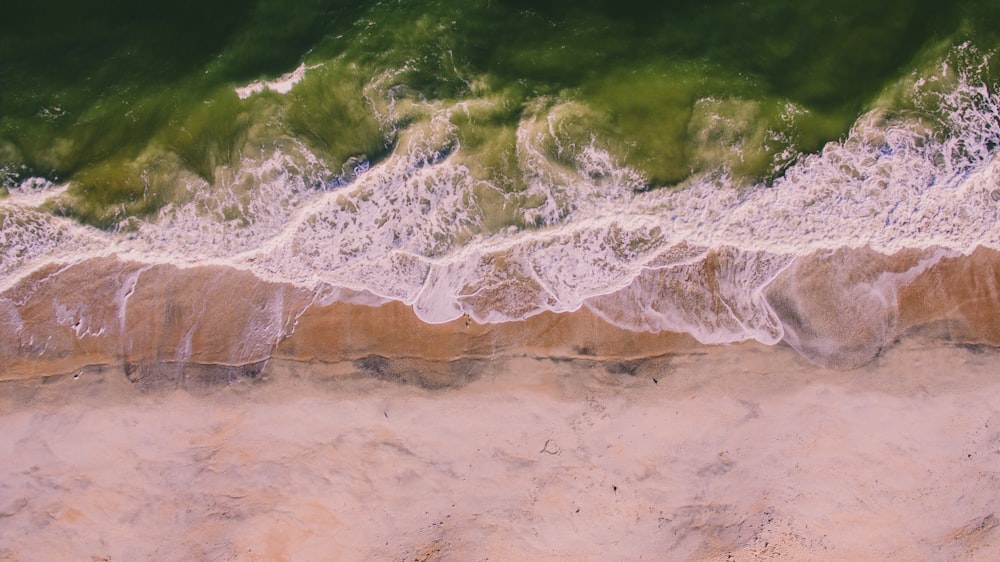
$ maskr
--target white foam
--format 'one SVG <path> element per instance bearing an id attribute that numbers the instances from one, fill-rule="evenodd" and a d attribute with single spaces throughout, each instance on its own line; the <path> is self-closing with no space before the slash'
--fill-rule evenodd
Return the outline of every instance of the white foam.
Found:
<path id="1" fill-rule="evenodd" d="M 82 226 L 68 219 L 51 215 L 31 208 L 5 204 L 0 206 L 0 292 L 8 289 L 19 279 L 49 263 L 59 263 L 74 262 L 87 257 L 102 255 L 113 245 L 113 240 L 106 234 L 91 228 Z"/>
<path id="2" fill-rule="evenodd" d="M 235 91 L 240 99 L 246 99 L 255 94 L 266 90 L 281 94 L 286 94 L 290 92 L 292 88 L 304 78 L 307 71 L 320 67 L 319 65 L 307 66 L 303 62 L 295 69 L 271 81 L 256 81 L 241 87 L 235 88 Z"/>
<path id="3" fill-rule="evenodd" d="M 55 184 L 43 178 L 37 177 L 32 177 L 24 180 L 17 185 L 8 188 L 8 196 L 7 201 L 0 203 L 8 205 L 13 204 L 23 207 L 37 207 L 65 192 L 69 186 L 68 184 Z"/>

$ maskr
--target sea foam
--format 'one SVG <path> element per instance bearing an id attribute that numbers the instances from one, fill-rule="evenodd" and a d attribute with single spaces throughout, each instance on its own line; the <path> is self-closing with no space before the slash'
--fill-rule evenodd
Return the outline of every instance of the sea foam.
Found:
<path id="1" fill-rule="evenodd" d="M 286 94 L 290 92 L 294 86 L 302 80 L 305 76 L 307 71 L 317 68 L 319 66 L 307 66 L 303 62 L 295 69 L 271 81 L 255 81 L 243 86 L 234 89 L 240 99 L 246 99 L 255 94 L 266 90 L 281 94 Z"/>

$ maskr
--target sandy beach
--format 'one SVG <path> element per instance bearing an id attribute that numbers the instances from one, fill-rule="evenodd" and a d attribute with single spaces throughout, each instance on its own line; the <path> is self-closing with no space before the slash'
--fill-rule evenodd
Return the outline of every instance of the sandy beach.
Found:
<path id="1" fill-rule="evenodd" d="M 818 369 L 789 348 L 742 344 L 629 362 L 548 359 L 530 356 L 469 364 L 466 383 L 432 390 L 398 380 L 377 380 L 360 362 L 308 363 L 272 360 L 256 377 L 173 390 L 151 390 L 129 382 L 117 368 L 88 368 L 75 375 L 3 383 L 0 446 L 6 461 L 0 471 L 0 559 L 17 560 L 89 559 L 96 560 L 519 560 L 995 559 L 999 554 L 996 483 L 1000 473 L 1000 382 L 995 378 L 996 353 L 982 349 L 908 341 L 896 346 L 870 366 L 845 373 Z"/>
<path id="2" fill-rule="evenodd" d="M 0 21 L 0 561 L 503 561 L 1000 560 L 1000 6 L 1000 2 L 922 0 L 904 3 L 715 0 L 711 2 L 400 1 L 130 2 L 16 2 Z"/>

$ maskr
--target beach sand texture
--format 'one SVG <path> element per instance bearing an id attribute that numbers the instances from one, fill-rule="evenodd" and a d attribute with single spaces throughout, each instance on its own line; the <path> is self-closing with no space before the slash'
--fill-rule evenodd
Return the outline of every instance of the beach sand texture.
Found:
<path id="1" fill-rule="evenodd" d="M 466 365 L 474 380 L 461 387 L 435 390 L 373 378 L 354 362 L 313 365 L 272 360 L 256 379 L 190 390 L 149 391 L 127 381 L 116 368 L 89 368 L 77 376 L 4 384 L 0 447 L 6 461 L 0 469 L 0 559 L 186 560 L 754 560 L 995 559 L 1000 553 L 996 517 L 1000 454 L 1000 384 L 995 377 L 996 353 L 972 348 L 903 343 L 869 366 L 845 373 L 818 369 L 787 348 L 743 344 L 628 363 L 525 357 Z"/>

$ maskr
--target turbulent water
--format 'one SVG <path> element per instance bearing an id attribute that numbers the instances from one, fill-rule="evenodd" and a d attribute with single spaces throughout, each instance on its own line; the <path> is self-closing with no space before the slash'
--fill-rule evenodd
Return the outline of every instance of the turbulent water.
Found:
<path id="1" fill-rule="evenodd" d="M 1000 6 L 993 2 L 813 1 L 643 3 L 629 0 L 553 3 L 466 0 L 346 2 L 336 0 L 142 3 L 107 0 L 95 3 L 43 1 L 8 7 L 0 29 L 0 291 L 44 265 L 107 255 L 145 263 L 224 264 L 333 295 L 341 287 L 412 305 L 422 320 L 440 323 L 466 314 L 479 321 L 498 322 L 586 306 L 624 328 L 689 332 L 705 342 L 782 340 L 782 328 L 761 290 L 796 257 L 824 249 L 868 246 L 879 252 L 936 247 L 943 256 L 1000 245 L 1000 97 L 997 93 Z M 710 258 L 721 263 L 711 287 L 699 281 L 689 267 Z"/>

